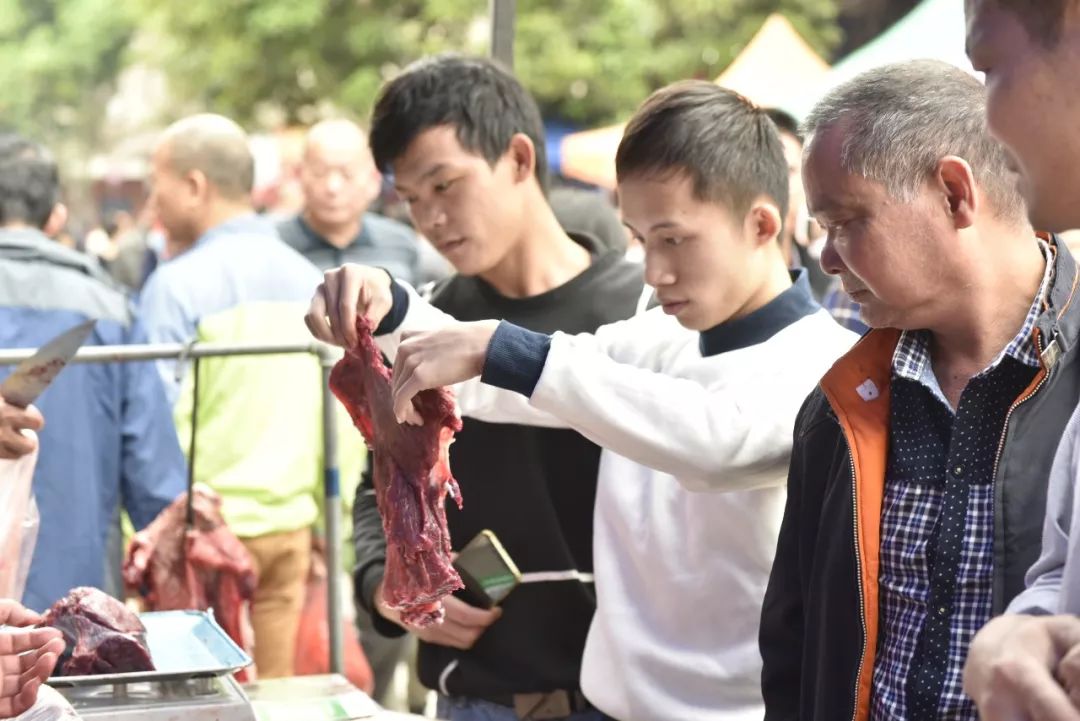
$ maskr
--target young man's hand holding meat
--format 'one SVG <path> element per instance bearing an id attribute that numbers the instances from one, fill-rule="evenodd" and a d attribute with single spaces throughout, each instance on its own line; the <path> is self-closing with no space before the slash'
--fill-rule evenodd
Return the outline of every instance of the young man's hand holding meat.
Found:
<path id="1" fill-rule="evenodd" d="M 497 607 L 487 610 L 473 606 L 453 596 L 447 596 L 441 599 L 445 614 L 442 622 L 420 628 L 405 623 L 401 617 L 401 612 L 389 607 L 385 602 L 383 592 L 383 584 L 381 581 L 375 594 L 375 603 L 381 616 L 413 633 L 423 642 L 465 650 L 471 649 L 483 633 L 502 615 L 502 611 Z"/>
<path id="2" fill-rule="evenodd" d="M 418 329 L 403 332 L 394 359 L 393 397 L 395 414 L 400 422 L 418 423 L 418 418 L 411 401 L 420 390 L 445 386 L 452 386 L 479 376 L 491 337 L 498 326 L 497 320 L 460 324 L 448 318 L 438 326 L 439 333 L 425 333 Z M 324 273 L 324 282 L 316 289 L 305 321 L 313 336 L 326 343 L 352 349 L 357 343 L 356 318 L 362 314 L 377 329 L 394 307 L 391 276 L 383 269 L 355 264 L 346 264 Z"/>
<path id="3" fill-rule="evenodd" d="M 358 314 L 363 314 L 377 329 L 393 305 L 392 285 L 391 275 L 379 268 L 355 264 L 347 264 L 325 272 L 324 282 L 317 287 L 305 321 L 312 335 L 321 341 L 346 348 L 355 347 L 357 343 L 356 320 Z"/>

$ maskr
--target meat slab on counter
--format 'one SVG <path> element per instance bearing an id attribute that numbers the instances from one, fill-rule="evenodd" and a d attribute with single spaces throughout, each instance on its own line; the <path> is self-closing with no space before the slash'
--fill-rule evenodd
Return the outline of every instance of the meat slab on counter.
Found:
<path id="1" fill-rule="evenodd" d="M 97 589 L 79 586 L 51 607 L 45 615 L 43 625 L 55 627 L 63 633 L 67 647 L 57 666 L 57 675 L 78 676 L 152 671 L 154 667 L 145 640 L 145 628 L 137 616 L 117 600 Z"/>
<path id="2" fill-rule="evenodd" d="M 464 585 L 451 564 L 451 542 L 446 523 L 445 497 L 449 489 L 460 507 L 461 496 L 449 467 L 448 449 L 455 432 L 461 429 L 452 393 L 446 389 L 429 389 L 418 394 L 413 401 L 424 425 L 398 424 L 391 401 L 391 375 L 373 339 L 370 324 L 363 316 L 356 321 L 359 341 L 332 370 L 329 386 L 344 405 L 374 454 L 373 480 L 387 544 L 383 599 L 388 606 L 401 612 L 403 621 L 419 628 L 443 621 L 444 614 L 441 599 Z"/>

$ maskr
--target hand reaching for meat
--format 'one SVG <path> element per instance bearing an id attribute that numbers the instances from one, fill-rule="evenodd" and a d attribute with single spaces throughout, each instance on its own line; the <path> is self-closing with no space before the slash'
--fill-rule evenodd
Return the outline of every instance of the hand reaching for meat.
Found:
<path id="1" fill-rule="evenodd" d="M 419 393 L 435 388 L 447 387 L 470 380 L 481 375 L 490 341 L 498 326 L 498 320 L 458 323 L 438 330 L 404 335 L 398 350 L 393 373 L 392 393 L 394 413 L 399 422 L 414 422 L 413 400 Z"/>
<path id="2" fill-rule="evenodd" d="M 443 620 L 441 599 L 463 585 L 451 565 L 451 545 L 446 523 L 445 496 L 449 490 L 460 506 L 460 494 L 449 468 L 448 448 L 454 433 L 461 428 L 451 393 L 444 389 L 428 390 L 416 395 L 414 403 L 422 425 L 404 425 L 397 422 L 391 400 L 390 374 L 371 336 L 371 324 L 364 315 L 356 319 L 358 342 L 331 371 L 330 388 L 346 407 L 374 454 L 373 480 L 387 543 L 384 599 L 388 607 L 400 612 L 404 622 L 421 628 Z"/>

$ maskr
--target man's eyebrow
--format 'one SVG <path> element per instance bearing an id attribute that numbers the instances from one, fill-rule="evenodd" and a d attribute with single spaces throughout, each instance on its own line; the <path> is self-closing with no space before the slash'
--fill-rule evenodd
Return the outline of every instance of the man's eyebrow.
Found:
<path id="1" fill-rule="evenodd" d="M 424 171 L 417 179 L 417 183 L 422 182 L 446 168 L 445 163 L 436 163 L 435 165 Z M 405 191 L 407 187 L 398 183 L 395 176 L 394 188 L 400 193 Z"/>

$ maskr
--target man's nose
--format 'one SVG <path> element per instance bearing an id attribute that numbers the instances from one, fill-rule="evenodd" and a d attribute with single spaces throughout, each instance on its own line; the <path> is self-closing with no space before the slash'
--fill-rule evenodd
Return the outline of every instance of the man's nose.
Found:
<path id="1" fill-rule="evenodd" d="M 647 285 L 656 288 L 671 285 L 675 282 L 676 278 L 675 274 L 661 252 L 655 249 L 650 250 L 648 244 L 646 244 L 645 263 L 645 281 Z"/>
<path id="2" fill-rule="evenodd" d="M 831 231 L 828 235 L 819 260 L 820 265 L 823 271 L 830 275 L 839 275 L 847 269 L 840 255 L 837 251 Z"/>

